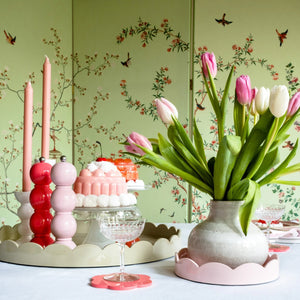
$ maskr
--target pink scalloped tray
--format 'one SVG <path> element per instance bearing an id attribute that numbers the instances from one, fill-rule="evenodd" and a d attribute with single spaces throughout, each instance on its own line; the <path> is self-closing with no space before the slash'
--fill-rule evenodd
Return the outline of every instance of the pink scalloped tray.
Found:
<path id="1" fill-rule="evenodd" d="M 180 277 L 193 281 L 204 283 L 223 285 L 250 285 L 266 283 L 273 281 L 279 278 L 279 261 L 276 254 L 269 256 L 264 264 L 262 265 L 254 263 L 248 263 L 241 265 L 234 269 L 233 269 L 226 265 L 215 262 L 207 263 L 200 266 L 189 257 L 188 248 L 184 248 L 175 254 L 175 274 Z"/>

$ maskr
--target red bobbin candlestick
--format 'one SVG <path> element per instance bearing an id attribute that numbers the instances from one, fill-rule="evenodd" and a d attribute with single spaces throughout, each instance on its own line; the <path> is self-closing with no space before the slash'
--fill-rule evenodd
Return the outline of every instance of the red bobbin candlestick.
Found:
<path id="1" fill-rule="evenodd" d="M 30 194 L 30 202 L 34 210 L 34 212 L 30 220 L 30 226 L 34 236 L 31 242 L 34 242 L 44 247 L 48 246 L 54 242 L 50 235 L 51 231 L 51 222 L 53 218 L 52 214 L 50 213 L 51 203 L 50 201 L 51 197 L 52 191 L 49 186 L 51 182 L 51 170 L 52 166 L 45 162 L 45 158 L 41 157 L 39 163 L 34 164 L 31 168 L 30 172 L 30 176 L 32 181 L 35 185 L 33 189 Z"/>

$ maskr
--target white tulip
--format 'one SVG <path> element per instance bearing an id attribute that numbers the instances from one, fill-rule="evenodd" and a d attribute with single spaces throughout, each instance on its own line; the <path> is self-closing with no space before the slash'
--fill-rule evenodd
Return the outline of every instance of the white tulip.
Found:
<path id="1" fill-rule="evenodd" d="M 261 115 L 265 113 L 269 106 L 270 92 L 271 91 L 267 88 L 262 87 L 258 89 L 258 90 L 255 97 L 255 107 L 257 112 Z"/>
<path id="2" fill-rule="evenodd" d="M 283 116 L 286 112 L 288 107 L 289 101 L 289 95 L 287 87 L 283 85 L 278 85 L 280 86 L 275 86 L 271 89 L 270 93 L 269 108 L 271 112 L 275 117 L 279 118 Z"/>

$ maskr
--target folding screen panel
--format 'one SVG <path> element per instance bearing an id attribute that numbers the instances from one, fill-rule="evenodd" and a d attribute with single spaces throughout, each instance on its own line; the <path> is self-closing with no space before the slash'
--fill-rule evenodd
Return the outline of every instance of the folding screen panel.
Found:
<path id="1" fill-rule="evenodd" d="M 297 22 L 300 4 L 297 0 L 288 1 L 284 4 L 280 1 L 244 1 L 234 0 L 226 1 L 218 0 L 209 2 L 200 0 L 195 0 L 195 49 L 196 55 L 194 92 L 195 104 L 194 115 L 204 137 L 208 157 L 215 156 L 218 142 L 217 137 L 217 129 L 214 115 L 208 98 L 204 91 L 204 87 L 202 77 L 199 73 L 199 66 L 197 58 L 204 51 L 214 52 L 216 57 L 219 70 L 216 79 L 217 90 L 222 93 L 229 70 L 234 65 L 235 73 L 230 92 L 230 102 L 232 103 L 236 78 L 243 74 L 250 76 L 252 87 L 259 88 L 263 86 L 270 89 L 275 85 L 287 85 L 291 97 L 299 88 L 300 61 L 299 54 L 300 41 L 298 37 L 299 29 Z M 288 219 L 299 219 L 300 194 L 299 187 L 270 184 L 262 188 L 262 201 L 270 199 L 274 202 L 286 203 L 286 213 L 284 217 Z M 285 141 L 280 149 L 281 161 L 288 156 L 296 141 L 299 137 L 300 125 L 298 119 L 289 130 L 290 137 Z M 207 200 L 201 194 L 194 205 L 201 211 L 200 218 L 205 217 L 207 210 Z M 232 105 L 228 108 L 226 129 L 227 133 L 233 130 L 232 115 Z M 284 177 L 285 180 L 299 180 L 299 173 Z M 300 157 L 299 151 L 291 163 L 299 163 Z M 199 219 L 199 214 L 193 214 L 194 220 Z"/>
<path id="2" fill-rule="evenodd" d="M 41 157 L 42 91 L 43 76 L 42 72 L 46 54 L 49 58 L 52 68 L 52 93 L 51 116 L 51 128 L 50 149 L 60 151 L 67 156 L 68 160 L 72 161 L 72 64 L 71 58 L 72 50 L 72 0 L 66 0 L 62 1 L 32 0 L 27 1 L 19 0 L 13 1 L 1 1 L 0 17 L 1 21 L 0 30 L 0 169 L 0 220 L 1 224 L 13 225 L 19 220 L 16 214 L 19 205 L 14 196 L 14 191 L 22 189 L 22 163 L 24 88 L 25 82 L 31 81 L 33 89 L 33 138 L 32 157 L 37 158 Z"/>
<path id="3" fill-rule="evenodd" d="M 75 104 L 74 117 L 75 135 L 74 144 L 76 168 L 79 170 L 101 154 L 99 143 L 101 143 L 103 156 L 115 158 L 122 156 L 121 151 L 125 149 L 120 143 L 125 141 L 125 137 L 134 131 L 149 137 L 157 137 L 158 131 L 166 135 L 166 129 L 157 115 L 153 101 L 160 96 L 173 102 L 179 110 L 179 119 L 187 125 L 188 121 L 189 67 L 189 32 L 190 10 L 189 1 L 172 0 L 162 1 L 143 1 L 135 0 L 119 1 L 115 0 L 105 1 L 84 1 L 74 0 L 74 50 L 78 63 L 74 64 L 75 84 Z M 152 186 L 150 190 L 138 192 L 138 204 L 144 216 L 154 222 L 185 222 L 188 193 L 187 185 L 181 179 L 161 171 L 148 167 L 140 167 L 139 172 L 140 177 L 146 184 Z"/>

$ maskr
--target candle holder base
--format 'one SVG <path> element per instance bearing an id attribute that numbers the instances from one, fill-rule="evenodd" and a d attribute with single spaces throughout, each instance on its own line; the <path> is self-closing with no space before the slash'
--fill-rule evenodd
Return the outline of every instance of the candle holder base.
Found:
<path id="1" fill-rule="evenodd" d="M 29 222 L 32 215 L 34 211 L 30 203 L 29 197 L 30 195 L 30 191 L 23 192 L 21 191 L 16 191 L 14 194 L 17 200 L 21 205 L 18 210 L 17 214 L 22 222 L 18 225 L 18 231 L 21 236 L 21 238 L 17 240 L 17 243 L 22 244 L 28 242 L 32 239 L 32 233 Z"/>

